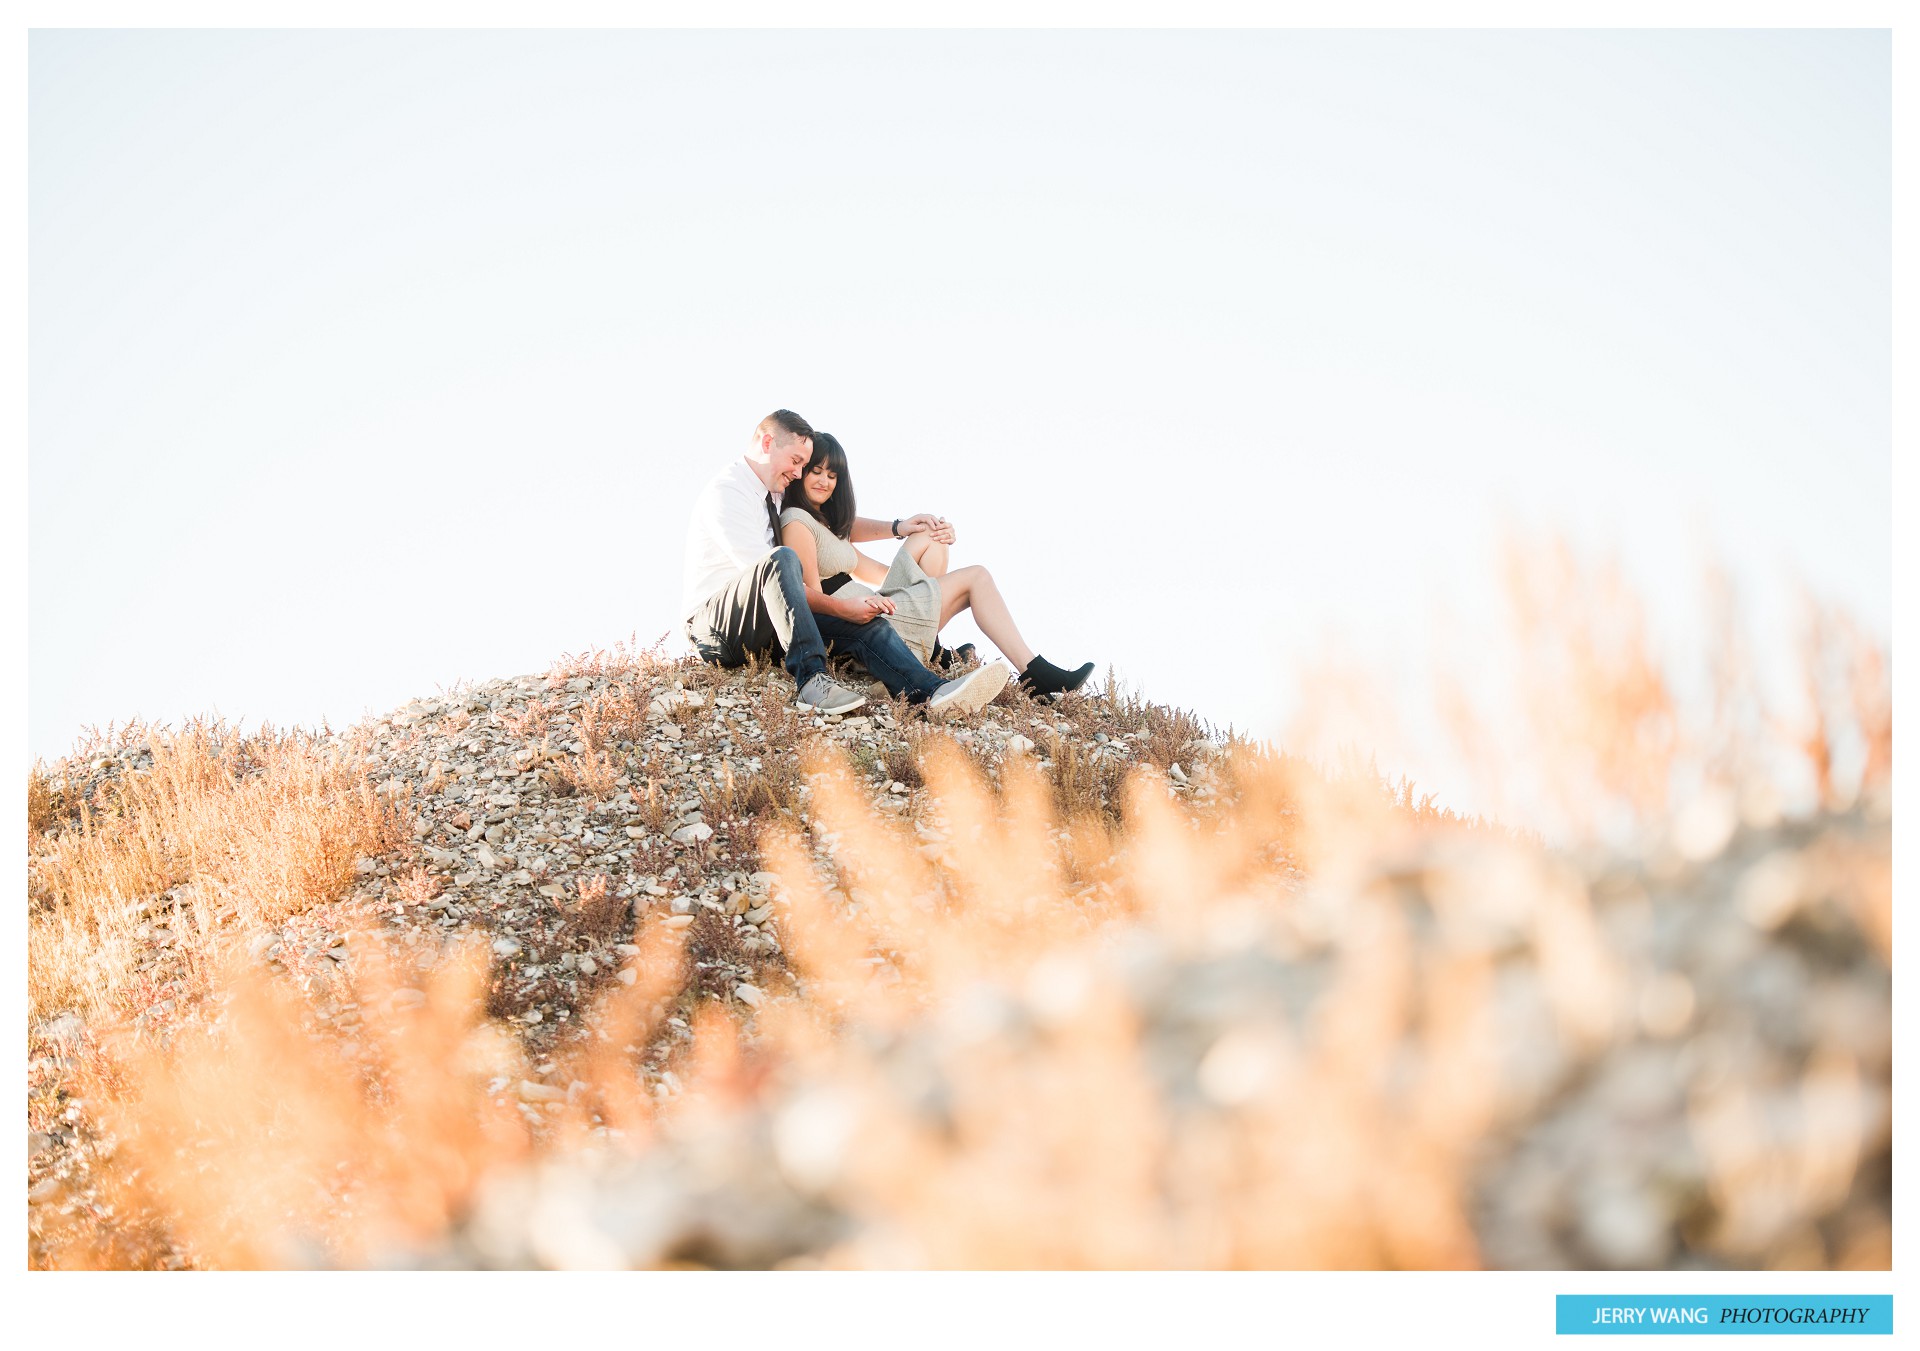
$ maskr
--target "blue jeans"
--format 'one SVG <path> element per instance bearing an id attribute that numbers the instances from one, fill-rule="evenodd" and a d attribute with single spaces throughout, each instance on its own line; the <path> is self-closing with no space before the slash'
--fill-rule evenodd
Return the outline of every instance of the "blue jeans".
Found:
<path id="1" fill-rule="evenodd" d="M 859 625 L 833 616 L 813 614 L 813 620 L 834 651 L 852 655 L 895 696 L 904 694 L 913 703 L 921 702 L 942 684 L 942 679 L 931 672 L 920 662 L 895 629 L 882 618 L 875 618 Z"/>
<path id="2" fill-rule="evenodd" d="M 904 694 L 912 702 L 921 702 L 943 682 L 920 663 L 889 623 L 877 618 L 861 625 L 811 612 L 806 605 L 804 576 L 796 553 L 782 545 L 771 550 L 706 601 L 686 622 L 684 631 L 703 660 L 724 667 L 743 666 L 749 653 L 781 651 L 785 668 L 800 687 L 825 669 L 826 644 L 855 657 L 894 695 Z"/>

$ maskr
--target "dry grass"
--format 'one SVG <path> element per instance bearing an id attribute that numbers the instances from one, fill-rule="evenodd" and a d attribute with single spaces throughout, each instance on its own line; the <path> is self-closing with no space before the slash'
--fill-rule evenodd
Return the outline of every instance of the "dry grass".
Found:
<path id="1" fill-rule="evenodd" d="M 793 813 L 799 808 L 804 780 L 796 755 L 768 747 L 761 769 L 736 776 L 730 764 L 723 764 L 717 781 L 703 783 L 699 792 L 703 814 L 712 819 L 750 819 L 771 814 Z"/>
<path id="2" fill-rule="evenodd" d="M 507 716 L 503 721 L 504 728 L 516 740 L 529 745 L 546 738 L 554 707 L 548 700 L 541 698 L 528 699 L 524 708 Z"/>
<path id="3" fill-rule="evenodd" d="M 29 772 L 27 791 L 28 845 L 30 852 L 41 835 L 47 833 L 64 814 L 61 796 L 54 791 L 43 766 L 37 763 Z"/>
<path id="4" fill-rule="evenodd" d="M 1123 790 L 1131 768 L 1126 761 L 1100 756 L 1079 738 L 1052 731 L 1044 734 L 1039 744 L 1051 765 L 1051 780 L 1056 810 L 1068 819 L 1083 815 L 1091 815 L 1111 824 L 1118 824 L 1123 814 Z"/>
<path id="5" fill-rule="evenodd" d="M 665 637 L 647 646 L 641 646 L 635 633 L 626 640 L 617 642 L 609 648 L 591 646 L 578 654 L 564 654 L 547 672 L 549 688 L 558 689 L 574 678 L 607 679 L 616 682 L 653 679 L 671 663 L 663 656 Z"/>
<path id="6" fill-rule="evenodd" d="M 577 894 L 567 912 L 569 929 L 601 944 L 618 940 L 623 941 L 631 930 L 629 903 L 614 891 L 609 878 L 603 874 L 592 874 L 582 879 Z"/>
<path id="7" fill-rule="evenodd" d="M 402 904 L 408 906 L 420 906 L 438 897 L 444 889 L 445 879 L 430 872 L 424 866 L 414 865 L 396 884 L 395 889 Z"/>
<path id="8" fill-rule="evenodd" d="M 35 1019 L 66 1009 L 111 1015 L 129 994 L 145 915 L 165 915 L 175 941 L 200 976 L 224 924 L 240 929 L 266 925 L 343 894 L 353 882 L 357 857 L 383 854 L 405 840 L 402 808 L 364 779 L 353 748 L 324 744 L 308 734 L 261 732 L 247 738 L 218 723 L 195 722 L 177 734 L 151 736 L 151 767 L 122 773 L 97 786 L 74 827 L 38 840 L 30 856 L 29 1005 Z"/>
<path id="9" fill-rule="evenodd" d="M 636 781 L 630 792 L 636 813 L 647 829 L 658 835 L 663 833 L 672 817 L 666 795 L 662 790 L 662 781 L 650 775 Z"/>
<path id="10" fill-rule="evenodd" d="M 620 763 L 607 753 L 589 748 L 551 766 L 553 791 L 559 796 L 570 796 L 577 792 L 583 792 L 596 802 L 611 798 L 620 787 L 618 782 L 624 772 Z"/>

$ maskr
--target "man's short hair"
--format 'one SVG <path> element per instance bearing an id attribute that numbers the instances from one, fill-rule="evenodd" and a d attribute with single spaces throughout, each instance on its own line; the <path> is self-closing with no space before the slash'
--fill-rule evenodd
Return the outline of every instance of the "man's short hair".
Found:
<path id="1" fill-rule="evenodd" d="M 770 414 L 759 423 L 755 432 L 756 437 L 778 430 L 788 435 L 812 439 L 814 432 L 807 420 L 791 410 L 780 409 Z"/>

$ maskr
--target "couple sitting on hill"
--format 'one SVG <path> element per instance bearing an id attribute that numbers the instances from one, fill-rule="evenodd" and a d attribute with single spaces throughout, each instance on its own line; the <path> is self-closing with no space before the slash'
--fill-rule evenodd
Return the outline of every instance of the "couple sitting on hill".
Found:
<path id="1" fill-rule="evenodd" d="M 856 516 L 846 455 L 835 437 L 815 431 L 797 414 L 781 409 L 760 422 L 748 451 L 707 483 L 696 503 L 687 536 L 682 609 L 686 635 L 704 661 L 738 667 L 753 653 L 780 653 L 805 705 L 831 714 L 847 714 L 867 701 L 826 675 L 827 648 L 855 659 L 890 692 L 941 715 L 977 711 L 1008 684 L 1010 669 L 996 660 L 950 679 L 943 674 L 964 663 L 972 645 L 954 654 L 938 644 L 938 631 L 962 610 L 971 609 L 978 625 L 1019 671 L 1019 684 L 1031 694 L 1046 695 L 1078 689 L 1094 671 L 1091 661 L 1071 672 L 1053 665 L 1027 648 L 990 573 L 979 565 L 947 569 L 954 529 L 928 512 L 889 522 Z M 862 554 L 853 544 L 890 538 L 905 540 L 889 569 Z"/>

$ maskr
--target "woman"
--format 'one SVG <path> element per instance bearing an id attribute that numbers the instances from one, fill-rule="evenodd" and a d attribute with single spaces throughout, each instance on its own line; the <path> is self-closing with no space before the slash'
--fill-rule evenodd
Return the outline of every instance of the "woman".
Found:
<path id="1" fill-rule="evenodd" d="M 832 434 L 814 433 L 812 455 L 803 473 L 784 490 L 780 541 L 797 552 L 805 578 L 809 609 L 858 623 L 884 615 L 924 660 L 934 655 L 936 633 L 962 611 L 970 609 L 978 626 L 1018 671 L 1020 686 L 1036 697 L 1079 689 L 1093 673 L 1093 662 L 1066 671 L 1033 652 L 1019 632 L 991 574 L 980 564 L 948 570 L 948 548 L 954 537 L 950 526 L 908 534 L 891 569 L 855 550 L 850 539 L 856 515 L 854 493 L 844 449 Z M 883 588 L 878 595 L 860 582 Z"/>

